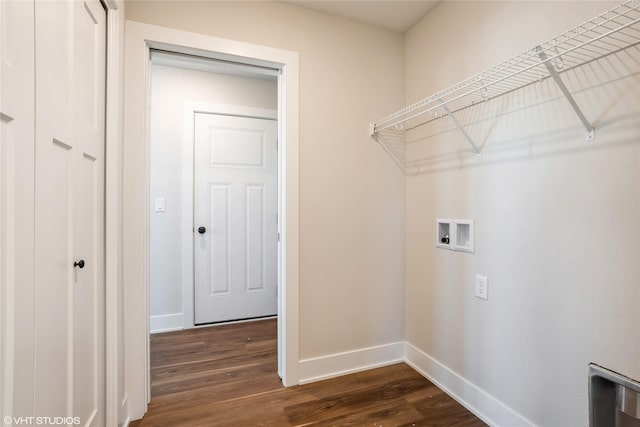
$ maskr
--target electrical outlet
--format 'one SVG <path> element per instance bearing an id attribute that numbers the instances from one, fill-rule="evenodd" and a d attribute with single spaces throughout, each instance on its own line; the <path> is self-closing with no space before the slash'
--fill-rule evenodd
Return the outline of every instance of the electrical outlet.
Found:
<path id="1" fill-rule="evenodd" d="M 475 280 L 475 296 L 481 299 L 488 300 L 488 278 L 485 276 L 476 275 Z"/>

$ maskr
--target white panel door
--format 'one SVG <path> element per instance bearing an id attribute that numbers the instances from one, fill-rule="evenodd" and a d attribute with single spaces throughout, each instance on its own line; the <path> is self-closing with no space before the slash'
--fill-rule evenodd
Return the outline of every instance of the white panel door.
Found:
<path id="1" fill-rule="evenodd" d="M 33 367 L 34 313 L 33 309 L 34 287 L 33 269 L 34 215 L 34 54 L 34 2 L 1 0 L 0 5 L 0 385 L 0 419 L 14 415 L 27 417 L 33 415 Z"/>
<path id="2" fill-rule="evenodd" d="M 78 149 L 75 154 L 75 171 L 74 251 L 74 260 L 81 259 L 87 263 L 83 269 L 74 268 L 75 278 L 73 300 L 73 414 L 79 417 L 83 426 L 105 426 L 105 312 L 104 223 L 105 151 L 106 69 L 106 12 L 98 0 L 81 2 L 73 0 L 76 8 L 75 39 L 75 76 L 74 80 L 76 109 L 75 122 Z"/>
<path id="3" fill-rule="evenodd" d="M 35 201 L 36 205 L 35 228 L 35 339 L 36 343 L 34 411 L 36 416 L 55 416 L 78 417 L 81 426 L 104 426 L 104 170 L 106 13 L 98 0 L 36 1 L 35 14 L 36 36 L 36 90 Z"/>
<path id="4" fill-rule="evenodd" d="M 209 114 L 195 114 L 195 162 L 194 217 L 195 323 L 200 324 L 269 316 L 277 314 L 277 123 L 273 120 Z"/>

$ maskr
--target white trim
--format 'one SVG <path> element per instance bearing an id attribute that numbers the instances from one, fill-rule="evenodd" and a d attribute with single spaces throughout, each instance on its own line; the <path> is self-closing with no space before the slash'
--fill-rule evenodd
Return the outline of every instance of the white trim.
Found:
<path id="1" fill-rule="evenodd" d="M 183 115 L 182 166 L 182 176 L 181 224 L 182 234 L 181 238 L 182 254 L 182 290 L 183 324 L 184 329 L 195 328 L 194 295 L 194 257 L 193 246 L 194 168 L 194 114 L 199 113 L 233 115 L 277 120 L 277 110 L 263 109 L 231 105 L 202 102 L 185 102 Z M 278 182 L 278 192 L 282 183 Z M 278 258 L 278 263 L 282 262 Z"/>
<path id="2" fill-rule="evenodd" d="M 173 314 L 152 316 L 150 318 L 150 332 L 151 334 L 168 332 L 182 330 L 183 328 L 183 313 L 177 313 Z"/>
<path id="3" fill-rule="evenodd" d="M 124 12 L 116 0 L 105 0 L 107 19 L 106 119 L 105 148 L 105 419 L 106 425 L 116 425 L 121 412 L 119 391 L 121 387 L 120 380 L 120 366 L 125 361 L 120 359 L 121 351 L 120 320 L 119 311 L 122 301 L 121 289 L 122 283 L 122 261 L 122 188 L 121 184 L 122 168 L 121 155 L 122 151 L 123 71 L 122 53 Z"/>
<path id="4" fill-rule="evenodd" d="M 389 344 L 365 348 L 318 357 L 301 360 L 299 369 L 300 375 L 300 383 L 303 384 L 376 368 L 404 361 L 404 342 L 397 342 Z"/>
<path id="5" fill-rule="evenodd" d="M 405 362 L 486 423 L 492 426 L 534 426 L 535 424 L 493 396 L 450 369 L 430 356 L 409 343 L 405 343 Z"/>
<path id="6" fill-rule="evenodd" d="M 248 323 L 259 322 L 261 321 L 277 319 L 277 315 L 270 316 L 255 318 L 251 318 L 239 320 L 228 321 L 217 323 L 211 323 L 195 325 L 194 329 L 214 328 L 217 327 L 237 324 Z"/>
<path id="7" fill-rule="evenodd" d="M 117 0 L 103 0 L 103 2 L 108 10 L 112 10 L 116 11 L 119 9 Z"/>
<path id="8" fill-rule="evenodd" d="M 193 56 L 183 55 L 156 50 L 152 52 L 151 58 L 153 63 L 172 67 L 183 68 L 221 74 L 266 80 L 275 80 L 280 73 L 280 69 L 268 68 L 257 66 L 219 61 Z"/>
<path id="9" fill-rule="evenodd" d="M 193 230 L 193 206 L 194 200 L 193 196 L 194 182 L 193 168 L 194 150 L 194 117 L 196 107 L 191 103 L 185 103 L 183 121 L 182 166 L 181 175 L 182 187 L 181 213 L 182 221 L 182 264 L 181 268 L 182 274 L 182 291 L 183 323 L 184 329 L 190 329 L 195 327 L 194 272 Z"/>
<path id="10" fill-rule="evenodd" d="M 185 102 L 184 105 L 185 119 L 188 112 L 192 114 L 196 113 L 213 114 L 237 116 L 273 120 L 277 120 L 278 114 L 277 110 L 257 108 L 236 105 L 201 102 Z"/>
<path id="11" fill-rule="evenodd" d="M 298 384 L 299 324 L 298 298 L 299 260 L 298 151 L 299 53 L 136 22 L 128 21 L 126 29 L 125 128 L 124 159 L 124 200 L 123 233 L 124 297 L 126 348 L 125 378 L 129 395 L 129 412 L 132 419 L 141 418 L 146 411 L 149 391 L 148 326 L 149 319 L 148 302 L 148 233 L 149 225 L 148 204 L 148 118 L 146 114 L 148 101 L 149 51 L 152 47 L 213 58 L 226 59 L 280 69 L 278 114 L 280 155 L 283 159 L 281 168 L 282 182 L 287 191 L 280 199 L 281 224 L 287 224 L 281 231 L 280 249 L 282 256 L 280 297 L 282 310 L 279 314 L 283 330 L 279 348 L 282 352 L 282 379 L 285 386 Z"/>

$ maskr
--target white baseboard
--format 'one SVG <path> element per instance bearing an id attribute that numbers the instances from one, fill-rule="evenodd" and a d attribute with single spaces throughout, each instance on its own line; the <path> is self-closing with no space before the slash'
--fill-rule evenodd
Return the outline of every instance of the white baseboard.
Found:
<path id="1" fill-rule="evenodd" d="M 405 362 L 490 426 L 535 426 L 535 424 L 490 394 L 475 385 L 411 344 L 406 342 L 398 342 L 389 344 L 301 360 L 299 366 L 300 384 L 308 383 L 401 362 Z"/>
<path id="2" fill-rule="evenodd" d="M 404 342 L 398 342 L 385 345 L 371 347 L 313 358 L 300 360 L 299 367 L 299 383 L 303 384 L 379 367 L 384 366 L 403 361 L 404 349 Z"/>
<path id="3" fill-rule="evenodd" d="M 157 333 L 175 331 L 183 329 L 183 313 L 177 313 L 175 314 L 152 316 L 150 316 L 150 334 Z"/>
<path id="4" fill-rule="evenodd" d="M 467 380 L 409 343 L 405 343 L 405 362 L 465 407 L 484 422 L 491 426 L 535 426 L 535 424 L 496 398 Z"/>

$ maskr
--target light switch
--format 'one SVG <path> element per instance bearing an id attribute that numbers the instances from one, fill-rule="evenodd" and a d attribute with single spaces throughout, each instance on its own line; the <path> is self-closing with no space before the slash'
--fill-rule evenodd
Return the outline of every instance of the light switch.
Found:
<path id="1" fill-rule="evenodd" d="M 164 198 L 159 197 L 155 199 L 155 212 L 156 212 L 160 213 L 165 212 L 165 198 Z"/>

